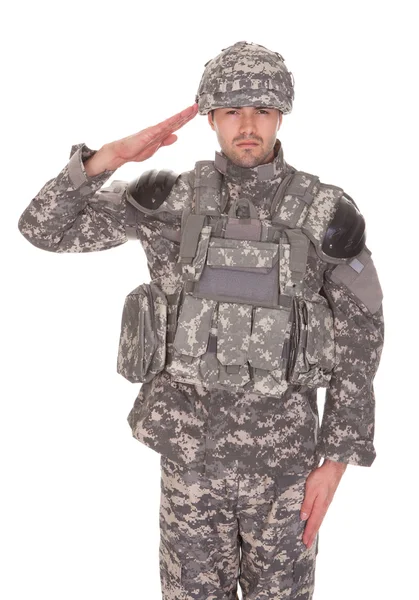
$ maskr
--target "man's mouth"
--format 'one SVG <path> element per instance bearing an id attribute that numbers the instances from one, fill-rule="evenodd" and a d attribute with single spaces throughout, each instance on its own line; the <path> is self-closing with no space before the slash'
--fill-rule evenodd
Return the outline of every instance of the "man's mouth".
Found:
<path id="1" fill-rule="evenodd" d="M 236 145 L 241 146 L 257 146 L 258 144 L 254 142 L 242 142 L 244 143 L 239 143 Z"/>

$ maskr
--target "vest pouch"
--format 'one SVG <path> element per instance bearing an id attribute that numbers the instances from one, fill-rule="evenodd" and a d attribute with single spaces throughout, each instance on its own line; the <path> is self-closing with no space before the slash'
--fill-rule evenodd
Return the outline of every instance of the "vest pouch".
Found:
<path id="1" fill-rule="evenodd" d="M 117 372 L 133 383 L 150 381 L 156 374 L 162 371 L 165 365 L 166 357 L 167 298 L 157 285 L 144 283 L 136 288 L 126 296 L 123 310 L 117 362 Z"/>
<path id="2" fill-rule="evenodd" d="M 335 363 L 335 350 L 333 316 L 331 309 L 324 304 L 297 298 L 295 302 L 295 333 L 293 339 L 295 350 L 294 363 L 290 370 L 289 379 L 290 383 L 306 385 L 310 387 L 326 387 L 330 380 Z"/>
<path id="3" fill-rule="evenodd" d="M 251 329 L 252 309 L 252 305 L 241 304 L 226 302 L 219 302 L 218 310 L 217 333 L 217 348 L 216 353 L 219 363 L 219 382 L 223 385 L 240 387 L 246 384 L 250 379 L 249 369 L 247 363 Z"/>
<path id="4" fill-rule="evenodd" d="M 253 311 L 253 318 L 248 355 L 248 360 L 253 369 L 254 386 L 255 392 L 270 395 L 282 395 L 288 386 L 285 376 L 285 370 L 286 362 L 283 358 L 283 353 L 285 340 L 289 338 L 290 324 L 289 318 L 290 310 L 280 307 L 271 308 L 257 307 Z"/>
<path id="5" fill-rule="evenodd" d="M 204 298 L 197 298 L 190 294 L 185 294 L 180 310 L 172 348 L 172 359 L 166 368 L 167 372 L 171 374 L 175 380 L 190 383 L 197 383 L 202 380 L 200 368 L 201 357 L 206 353 L 207 349 L 213 314 L 217 302 L 213 300 Z"/>
<path id="6" fill-rule="evenodd" d="M 221 300 L 254 303 L 263 302 L 275 305 L 278 301 L 278 278 L 279 274 L 278 263 L 278 244 L 271 242 L 264 242 L 212 237 L 209 242 L 206 261 L 202 274 L 194 289 L 197 295 L 216 297 Z"/>

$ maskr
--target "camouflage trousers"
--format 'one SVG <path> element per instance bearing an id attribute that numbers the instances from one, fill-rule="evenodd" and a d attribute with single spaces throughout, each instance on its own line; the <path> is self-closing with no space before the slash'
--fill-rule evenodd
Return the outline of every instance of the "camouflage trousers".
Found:
<path id="1" fill-rule="evenodd" d="M 238 600 L 238 584 L 244 600 L 292 599 L 309 600 L 313 598 L 316 560 L 318 549 L 318 534 L 309 550 L 301 539 L 306 522 L 300 520 L 300 511 L 304 496 L 306 476 L 295 474 L 273 476 L 235 473 L 218 478 L 211 478 L 195 470 L 180 465 L 161 455 L 160 545 L 160 575 L 163 600 Z"/>

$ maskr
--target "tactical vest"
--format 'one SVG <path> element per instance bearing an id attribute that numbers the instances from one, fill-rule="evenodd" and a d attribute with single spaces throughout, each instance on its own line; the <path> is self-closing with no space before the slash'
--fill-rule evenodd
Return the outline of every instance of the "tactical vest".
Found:
<path id="1" fill-rule="evenodd" d="M 349 261 L 324 255 L 321 248 L 324 236 L 343 190 L 335 186 L 322 184 L 317 176 L 294 170 L 283 178 L 272 200 L 269 219 L 260 220 L 251 199 L 243 197 L 233 201 L 227 214 L 223 210 L 222 188 L 223 176 L 215 167 L 214 161 L 198 161 L 195 166 L 195 181 L 192 202 L 182 211 L 180 248 L 178 261 L 182 276 L 182 286 L 175 294 L 163 294 L 157 282 L 140 285 L 127 296 L 123 311 L 117 371 L 132 382 L 149 381 L 164 368 L 175 381 L 232 391 L 248 391 L 263 395 L 281 396 L 290 384 L 305 385 L 311 388 L 327 387 L 335 364 L 335 348 L 332 312 L 324 296 L 311 291 L 306 296 L 303 281 L 306 270 L 310 241 L 322 259 L 335 264 Z"/>

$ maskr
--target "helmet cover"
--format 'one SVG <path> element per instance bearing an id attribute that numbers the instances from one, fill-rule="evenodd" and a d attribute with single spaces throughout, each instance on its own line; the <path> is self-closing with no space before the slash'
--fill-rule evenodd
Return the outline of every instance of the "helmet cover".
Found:
<path id="1" fill-rule="evenodd" d="M 294 79 L 291 72 L 285 66 L 283 57 L 279 53 L 271 51 L 261 45 L 240 41 L 225 49 L 218 55 L 206 63 L 204 72 L 201 79 L 195 100 L 198 104 L 198 112 L 202 115 L 208 114 L 213 109 L 220 108 L 246 106 L 265 106 L 269 108 L 275 108 L 286 114 L 291 112 L 294 95 Z"/>

